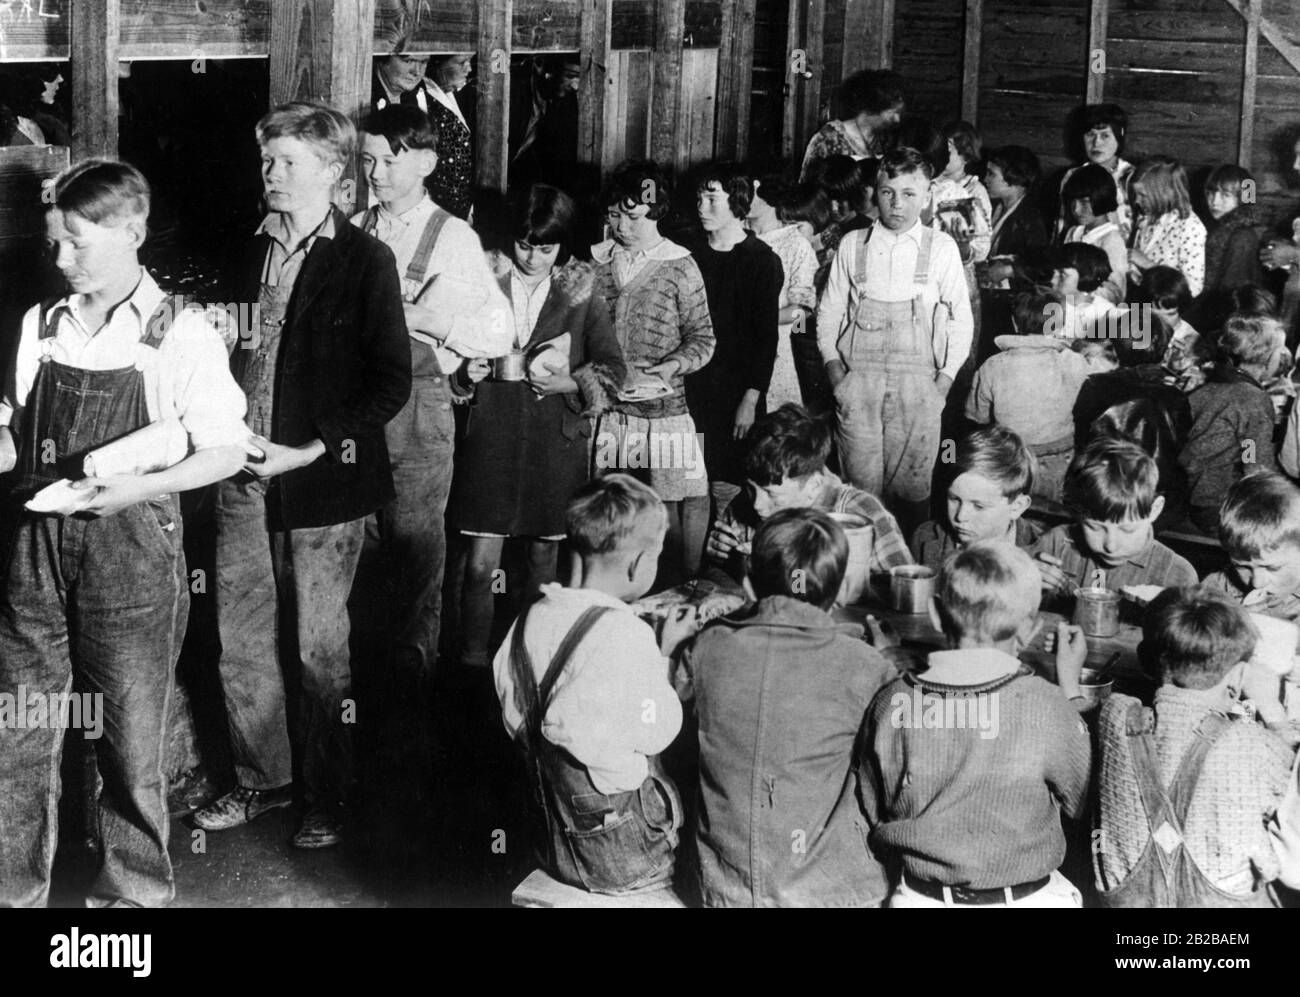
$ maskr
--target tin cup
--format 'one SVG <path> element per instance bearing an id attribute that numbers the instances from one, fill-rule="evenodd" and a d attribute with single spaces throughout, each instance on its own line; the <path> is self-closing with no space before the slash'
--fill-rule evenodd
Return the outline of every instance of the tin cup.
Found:
<path id="1" fill-rule="evenodd" d="M 918 565 L 906 565 L 892 568 L 890 572 L 890 587 L 891 605 L 894 610 L 913 615 L 927 613 L 934 595 L 936 574 L 933 569 Z"/>
<path id="2" fill-rule="evenodd" d="M 1098 637 L 1114 637 L 1119 631 L 1120 594 L 1105 588 L 1090 587 L 1077 589 L 1075 593 L 1076 600 L 1073 621 L 1087 636 Z"/>
<path id="3" fill-rule="evenodd" d="M 514 350 L 509 353 L 493 359 L 492 364 L 492 375 L 494 380 L 501 381 L 521 381 L 525 379 L 525 354 L 521 351 Z"/>

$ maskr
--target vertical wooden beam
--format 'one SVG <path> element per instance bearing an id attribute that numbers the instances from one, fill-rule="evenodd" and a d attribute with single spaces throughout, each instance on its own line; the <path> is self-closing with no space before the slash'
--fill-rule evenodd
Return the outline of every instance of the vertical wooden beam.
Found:
<path id="1" fill-rule="evenodd" d="M 871 44 L 878 31 L 873 29 L 873 13 L 871 0 L 845 0 L 843 45 L 841 63 L 841 80 L 860 70 L 875 66 L 878 54 L 873 58 Z"/>
<path id="2" fill-rule="evenodd" d="M 1104 96 L 1104 78 L 1106 70 L 1106 53 L 1108 26 L 1109 0 L 1090 0 L 1086 83 L 1086 102 L 1091 104 L 1101 102 Z"/>
<path id="3" fill-rule="evenodd" d="M 799 54 L 803 49 L 803 16 L 804 0 L 787 0 L 787 35 L 783 86 L 782 157 L 787 160 L 796 155 L 798 124 L 798 96 L 800 79 L 796 69 L 799 63 Z"/>
<path id="4" fill-rule="evenodd" d="M 306 100 L 322 102 L 346 114 L 357 125 L 369 107 L 371 75 L 371 50 L 375 27 L 375 0 L 289 0 L 270 5 L 269 96 L 272 107 L 291 101 Z M 354 160 L 347 165 L 340 188 L 338 204 L 346 213 L 365 202 L 365 182 Z"/>
<path id="5" fill-rule="evenodd" d="M 720 44 L 716 90 L 714 153 L 720 158 L 743 159 L 742 147 L 747 145 L 749 97 L 752 89 L 753 29 L 756 0 L 722 0 Z"/>
<path id="6" fill-rule="evenodd" d="M 877 68 L 887 69 L 892 67 L 894 48 L 895 18 L 895 0 L 875 0 L 879 8 L 877 20 L 878 39 L 876 48 Z"/>
<path id="7" fill-rule="evenodd" d="M 1261 18 L 1261 0 L 1245 0 L 1246 30 L 1241 103 L 1241 118 L 1238 147 L 1238 164 L 1246 168 L 1250 168 L 1252 158 L 1257 80 L 1258 48 Z"/>
<path id="8" fill-rule="evenodd" d="M 658 0 L 656 10 L 655 49 L 653 55 L 653 65 L 650 140 L 650 156 L 662 166 L 668 166 L 678 158 L 678 146 L 683 137 L 679 133 L 679 113 L 682 67 L 682 55 L 685 18 L 685 0 Z"/>
<path id="9" fill-rule="evenodd" d="M 70 26 L 72 102 L 71 139 L 71 162 L 90 157 L 115 157 L 118 152 L 119 96 L 118 89 L 118 53 L 120 33 L 120 0 L 82 0 L 71 5 Z"/>
<path id="10" fill-rule="evenodd" d="M 490 3 L 480 3 L 478 9 L 479 24 L 476 75 L 478 81 L 477 92 L 476 180 L 479 186 L 504 191 L 506 187 L 508 160 L 508 130 L 510 87 L 510 60 L 512 41 L 513 0 L 494 0 Z"/>
<path id="11" fill-rule="evenodd" d="M 582 73 L 579 86 L 578 158 L 580 162 L 601 166 L 604 137 L 604 121 L 610 35 L 610 0 L 582 0 L 580 10 L 580 46 Z"/>
<path id="12" fill-rule="evenodd" d="M 964 49 L 961 91 L 962 119 L 973 124 L 977 124 L 983 15 L 983 0 L 965 0 Z"/>
<path id="13" fill-rule="evenodd" d="M 795 144 L 796 149 L 803 149 L 819 126 L 821 84 L 824 74 L 825 55 L 824 38 L 825 14 L 825 0 L 805 0 L 803 44 L 807 60 L 806 67 L 802 74 L 796 74 L 793 81 L 800 94 L 800 115 Z"/>

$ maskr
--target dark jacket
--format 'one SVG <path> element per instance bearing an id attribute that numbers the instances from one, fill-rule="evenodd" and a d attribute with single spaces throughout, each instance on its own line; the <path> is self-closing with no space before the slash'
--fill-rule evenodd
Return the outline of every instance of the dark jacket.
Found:
<path id="1" fill-rule="evenodd" d="M 1178 458 L 1191 430 L 1192 418 L 1188 396 L 1163 381 L 1162 370 L 1158 365 L 1142 365 L 1088 376 L 1079 392 L 1074 407 L 1076 453 L 1096 438 L 1127 439 L 1141 446 L 1156 462 L 1159 473 L 1159 492 L 1165 496 L 1166 504 L 1158 524 L 1162 528 L 1179 523 L 1187 513 L 1187 476 Z"/>
<path id="2" fill-rule="evenodd" d="M 880 904 L 888 890 L 884 872 L 867 847 L 868 826 L 858 799 L 856 752 L 867 709 L 878 690 L 895 675 L 892 666 L 860 639 L 860 626 L 836 624 L 828 613 L 788 596 L 772 596 L 706 627 L 686 654 L 677 684 L 684 700 L 693 695 L 698 719 L 700 766 L 697 838 L 703 899 L 708 906 L 866 906 Z"/>
<path id="3" fill-rule="evenodd" d="M 397 269 L 391 249 L 350 223 L 334 208 L 335 237 L 316 240 L 298 275 L 282 329 L 276 374 L 273 442 L 294 447 L 321 438 L 328 452 L 308 466 L 273 478 L 266 497 L 272 528 L 291 529 L 321 527 L 363 518 L 395 496 L 384 427 L 401 409 L 411 392 L 411 358 Z M 228 301 L 256 304 L 270 236 L 256 235 L 229 282 Z M 237 344 L 231 356 L 231 371 L 241 385 L 252 353 Z"/>
<path id="4" fill-rule="evenodd" d="M 1010 256 L 1021 257 L 1045 248 L 1050 242 L 1046 225 L 1032 198 L 1027 194 L 1012 210 L 995 233 L 988 256 Z"/>
<path id="5" fill-rule="evenodd" d="M 1193 423 L 1181 458 L 1187 472 L 1190 504 L 1193 510 L 1217 510 L 1229 488 L 1248 473 L 1258 470 L 1277 470 L 1273 443 L 1274 405 L 1267 392 L 1252 376 L 1226 365 L 1220 365 L 1213 371 L 1209 380 L 1189 395 Z"/>
<path id="6" fill-rule="evenodd" d="M 592 420 L 587 414 L 602 411 L 626 377 L 626 366 L 603 298 L 593 294 L 593 280 L 589 265 L 573 262 L 553 275 L 552 284 L 524 351 L 531 357 L 547 342 L 570 332 L 569 369 L 582 391 L 539 398 L 526 381 L 511 382 L 486 380 L 477 385 L 460 446 L 447 516 L 453 528 L 466 531 L 541 537 L 565 534 L 565 509 L 574 492 L 587 481 Z M 511 297 L 510 271 L 497 278 L 505 297 Z"/>

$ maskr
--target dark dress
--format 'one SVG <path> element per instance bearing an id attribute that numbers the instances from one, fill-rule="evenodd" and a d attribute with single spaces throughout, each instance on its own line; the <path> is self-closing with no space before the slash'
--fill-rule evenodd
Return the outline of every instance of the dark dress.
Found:
<path id="1" fill-rule="evenodd" d="M 553 395 L 539 399 L 527 382 L 482 381 L 477 385 L 463 440 L 458 444 L 456 465 L 447 514 L 450 527 L 463 532 L 546 538 L 565 534 L 565 508 L 574 491 L 588 480 L 588 445 L 592 430 L 587 412 L 601 404 L 602 388 L 623 383 L 625 364 L 603 298 L 593 294 L 589 267 L 572 264 L 553 274 L 552 285 L 526 347 L 526 353 L 568 331 L 571 335 L 570 368 L 582 394 Z M 509 271 L 499 278 L 503 292 L 510 298 Z"/>
<path id="2" fill-rule="evenodd" d="M 711 249 L 703 238 L 688 245 L 703 277 L 716 343 L 713 357 L 705 367 L 686 378 L 686 400 L 698 432 L 703 434 L 705 462 L 710 480 L 744 485 L 743 442 L 732 438 L 736 410 L 747 390 L 756 389 L 761 393 L 756 415 L 763 415 L 766 395 L 777 353 L 779 300 L 784 277 L 781 262 L 769 246 L 751 232 L 744 240 L 725 253 Z"/>
<path id="3" fill-rule="evenodd" d="M 431 93 L 428 114 L 437 127 L 439 135 L 437 149 L 438 163 L 425 183 L 433 200 L 460 219 L 467 219 L 473 202 L 474 147 L 471 131 L 454 112 L 433 98 Z"/>

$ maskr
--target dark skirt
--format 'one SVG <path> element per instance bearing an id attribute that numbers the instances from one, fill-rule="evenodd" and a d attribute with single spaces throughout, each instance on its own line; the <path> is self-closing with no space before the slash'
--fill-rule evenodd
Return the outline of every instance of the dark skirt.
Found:
<path id="1" fill-rule="evenodd" d="M 460 531 L 531 537 L 559 536 L 565 533 L 565 509 L 572 494 L 588 480 L 588 443 L 591 431 L 589 420 L 571 411 L 566 396 L 554 395 L 539 400 L 525 382 L 483 382 L 477 386 L 476 403 L 469 409 L 465 434 L 457 446 L 456 463 L 447 515 L 450 528 Z"/>

